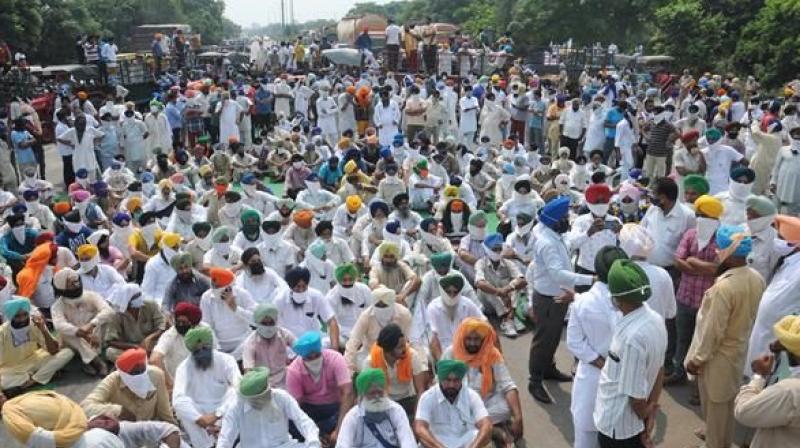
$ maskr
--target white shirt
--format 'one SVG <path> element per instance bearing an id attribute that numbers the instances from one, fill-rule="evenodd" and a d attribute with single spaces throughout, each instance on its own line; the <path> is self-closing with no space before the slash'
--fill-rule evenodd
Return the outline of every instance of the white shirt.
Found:
<path id="1" fill-rule="evenodd" d="M 773 227 L 768 227 L 758 233 L 752 233 L 752 249 L 747 258 L 748 265 L 760 274 L 767 284 L 769 284 L 776 266 L 780 257 L 787 255 L 792 250 L 792 246 L 784 240 L 777 238 L 777 230 Z"/>
<path id="2" fill-rule="evenodd" d="M 479 394 L 463 384 L 453 404 L 444 396 L 438 384 L 433 386 L 422 394 L 417 405 L 416 420 L 427 422 L 431 432 L 443 445 L 449 448 L 465 448 L 476 438 L 478 431 L 476 425 L 482 419 L 488 417 L 488 413 Z"/>
<path id="3" fill-rule="evenodd" d="M 110 297 L 117 285 L 121 285 L 126 283 L 124 279 L 116 269 L 109 265 L 102 264 L 97 265 L 98 270 L 95 276 L 88 274 L 80 274 L 81 282 L 85 290 L 94 292 L 104 297 Z"/>
<path id="4" fill-rule="evenodd" d="M 243 290 L 247 291 L 257 304 L 272 303 L 274 297 L 280 294 L 285 290 L 288 290 L 288 286 L 284 280 L 279 276 L 272 269 L 265 266 L 265 272 L 260 275 L 251 275 L 248 268 L 244 268 L 237 273 L 235 281 L 235 285 Z"/>
<path id="5" fill-rule="evenodd" d="M 641 226 L 647 229 L 655 243 L 655 247 L 650 254 L 647 261 L 661 267 L 673 266 L 675 252 L 685 231 L 695 226 L 695 219 L 694 212 L 685 204 L 676 202 L 668 214 L 664 215 L 663 211 L 660 207 L 650 206 L 641 222 Z"/>
<path id="6" fill-rule="evenodd" d="M 145 265 L 145 269 L 141 286 L 142 296 L 145 300 L 151 300 L 161 305 L 163 301 L 163 296 L 169 284 L 176 276 L 176 272 L 164 259 L 160 251 L 148 260 Z"/>
<path id="7" fill-rule="evenodd" d="M 167 373 L 174 379 L 178 367 L 182 361 L 189 357 L 190 353 L 186 348 L 183 338 L 177 331 L 174 325 L 172 326 L 160 336 L 156 345 L 153 349 L 154 354 L 157 352 L 163 354 L 163 364 Z M 218 343 L 215 338 L 213 345 L 213 349 L 218 349 Z M 197 325 L 203 327 L 209 327 L 205 322 L 201 322 Z"/>
<path id="8" fill-rule="evenodd" d="M 351 408 L 343 419 L 336 442 L 337 448 L 380 448 L 384 447 L 372 434 L 364 422 L 364 409 L 360 404 Z M 387 411 L 388 418 L 375 425 L 380 434 L 390 443 L 401 448 L 416 448 L 417 444 L 406 414 L 402 407 L 394 401 L 390 401 L 389 409 Z"/>
<path id="9" fill-rule="evenodd" d="M 429 323 L 431 331 L 437 336 L 442 350 L 451 345 L 454 334 L 459 324 L 468 317 L 473 317 L 485 319 L 484 315 L 474 302 L 462 296 L 458 299 L 458 303 L 451 319 L 447 308 L 442 301 L 440 296 L 435 299 L 427 306 L 427 320 Z"/>
<path id="10" fill-rule="evenodd" d="M 464 133 L 477 131 L 478 99 L 473 96 L 469 97 L 464 96 L 459 100 L 460 116 L 459 130 Z M 473 109 L 468 111 L 465 109 Z"/>
<path id="11" fill-rule="evenodd" d="M 320 331 L 321 327 L 320 320 L 327 322 L 335 316 L 329 303 L 320 292 L 312 288 L 308 288 L 306 298 L 302 305 L 295 305 L 292 299 L 293 292 L 289 289 L 282 291 L 281 295 L 276 297 L 273 303 L 278 308 L 279 314 L 278 322 L 298 338 L 308 331 Z"/>
<path id="12" fill-rule="evenodd" d="M 174 380 L 172 400 L 175 413 L 180 421 L 193 423 L 204 414 L 215 413 L 222 416 L 234 402 L 241 375 L 236 361 L 232 356 L 213 349 L 213 361 L 208 369 L 203 370 L 197 367 L 193 358 L 188 357 L 178 366 Z"/>
<path id="13" fill-rule="evenodd" d="M 616 246 L 618 241 L 617 234 L 611 230 L 605 229 L 595 233 L 591 236 L 588 235 L 588 231 L 597 217 L 590 212 L 585 214 L 579 215 L 572 224 L 570 231 L 565 234 L 564 239 L 567 246 L 571 252 L 578 250 L 579 254 L 577 262 L 578 266 L 591 272 L 595 271 L 594 265 L 596 256 L 599 250 L 605 246 Z M 622 224 L 619 218 L 607 214 L 602 219 L 607 223 L 615 223 L 621 227 Z"/>
<path id="14" fill-rule="evenodd" d="M 222 352 L 231 353 L 237 359 L 241 357 L 241 344 L 252 331 L 250 327 L 253 319 L 252 314 L 256 305 L 249 293 L 242 289 L 234 286 L 233 293 L 237 305 L 235 312 L 222 300 L 216 297 L 214 289 L 210 289 L 203 293 L 200 304 L 203 319 L 214 331 L 215 340 L 218 340 Z"/>
<path id="15" fill-rule="evenodd" d="M 374 300 L 371 291 L 367 285 L 360 282 L 355 282 L 352 288 L 344 288 L 338 284 L 328 292 L 325 298 L 337 318 L 337 322 L 340 330 L 340 338 L 346 339 L 349 338 L 353 328 L 361 313 L 368 307 L 374 304 Z M 353 302 L 352 304 L 345 304 L 342 299 L 343 297 Z"/>
<path id="16" fill-rule="evenodd" d="M 367 214 L 367 208 L 363 206 L 354 214 L 350 214 L 346 204 L 342 204 L 336 208 L 332 222 L 335 235 L 342 238 L 348 238 L 352 236 L 352 229 L 355 224 L 357 219 Z"/>
<path id="17" fill-rule="evenodd" d="M 744 156 L 730 146 L 719 144 L 707 147 L 701 150 L 706 162 L 706 171 L 705 175 L 709 183 L 709 195 L 715 195 L 727 190 L 730 178 L 731 163 L 740 161 Z"/>
<path id="18" fill-rule="evenodd" d="M 394 24 L 389 24 L 385 30 L 385 41 L 386 45 L 399 45 L 402 31 L 400 27 Z"/>
<path id="19" fill-rule="evenodd" d="M 534 247 L 533 264 L 537 266 L 534 273 L 534 290 L 541 295 L 555 297 L 559 296 L 563 293 L 562 288 L 572 288 L 576 285 L 591 285 L 594 276 L 574 273 L 569 252 L 560 235 L 542 223 L 537 223 L 533 230 L 535 238 Z"/>
<path id="20" fill-rule="evenodd" d="M 569 107 L 560 114 L 559 123 L 563 128 L 562 135 L 569 138 L 576 139 L 580 138 L 583 131 L 587 126 L 587 122 L 585 114 L 580 109 L 576 111 Z"/>
<path id="21" fill-rule="evenodd" d="M 663 268 L 644 261 L 634 261 L 644 270 L 650 283 L 651 291 L 651 295 L 647 302 L 649 307 L 665 319 L 671 319 L 675 317 L 677 309 L 674 286 L 671 278 L 668 272 Z"/>
<path id="22" fill-rule="evenodd" d="M 654 385 L 659 372 L 662 367 L 667 343 L 666 327 L 662 318 L 644 303 L 640 308 L 622 317 L 616 326 L 609 350 L 609 355 L 600 376 L 594 414 L 594 421 L 598 431 L 609 437 L 622 440 L 636 436 L 644 430 L 644 423 L 635 413 L 630 403 L 630 399 L 647 399 Z"/>
<path id="23" fill-rule="evenodd" d="M 272 396 L 269 404 L 259 409 L 253 408 L 245 398 L 237 394 L 235 403 L 225 414 L 222 419 L 221 429 L 216 448 L 233 448 L 235 441 L 239 439 L 239 446 L 250 448 L 274 448 L 319 447 L 319 432 L 317 426 L 300 408 L 296 400 L 286 391 L 279 389 L 271 388 L 270 392 Z M 289 419 L 293 422 L 307 442 L 303 444 L 295 441 L 289 434 Z"/>

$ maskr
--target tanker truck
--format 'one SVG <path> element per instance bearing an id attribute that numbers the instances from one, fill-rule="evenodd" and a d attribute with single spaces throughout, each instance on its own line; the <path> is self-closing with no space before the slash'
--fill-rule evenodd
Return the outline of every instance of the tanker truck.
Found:
<path id="1" fill-rule="evenodd" d="M 383 48 L 385 44 L 385 39 L 384 32 L 388 24 L 385 17 L 375 14 L 367 14 L 356 16 L 347 16 L 341 19 L 337 26 L 337 38 L 340 45 L 354 48 L 356 39 L 366 28 L 372 41 L 372 51 L 376 53 L 380 52 Z"/>

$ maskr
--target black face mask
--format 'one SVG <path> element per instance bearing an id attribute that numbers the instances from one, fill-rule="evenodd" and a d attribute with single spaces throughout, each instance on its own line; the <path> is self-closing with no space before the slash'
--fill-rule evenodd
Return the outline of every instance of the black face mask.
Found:
<path id="1" fill-rule="evenodd" d="M 79 287 L 71 289 L 68 289 L 62 290 L 62 296 L 67 297 L 65 298 L 75 299 L 81 297 L 83 293 L 83 288 L 82 283 Z"/>
<path id="2" fill-rule="evenodd" d="M 263 264 L 263 263 L 260 262 L 256 264 L 251 264 L 249 265 L 250 271 L 252 275 L 260 275 L 264 273 L 265 272 L 265 268 Z"/>
<path id="3" fill-rule="evenodd" d="M 182 336 L 186 334 L 191 327 L 191 325 L 181 325 L 175 324 L 175 328 L 178 334 L 182 335 Z"/>
<path id="4" fill-rule="evenodd" d="M 213 358 L 213 352 L 211 348 L 207 347 L 203 347 L 193 352 L 192 355 L 193 358 L 198 367 L 204 370 L 208 368 L 212 364 Z"/>
<path id="5" fill-rule="evenodd" d="M 30 320 L 28 320 L 21 322 L 14 320 L 12 320 L 10 324 L 12 328 L 16 329 L 20 329 L 28 327 L 30 324 Z"/>
<path id="6" fill-rule="evenodd" d="M 564 219 L 558 221 L 555 226 L 554 225 L 553 229 L 556 233 L 563 234 L 569 231 L 570 226 L 569 225 L 569 221 Z"/>

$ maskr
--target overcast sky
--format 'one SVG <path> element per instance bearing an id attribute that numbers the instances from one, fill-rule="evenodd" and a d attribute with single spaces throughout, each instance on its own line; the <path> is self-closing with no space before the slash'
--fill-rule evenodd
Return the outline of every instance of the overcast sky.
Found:
<path id="1" fill-rule="evenodd" d="M 280 22 L 280 0 L 225 0 L 226 5 L 225 16 L 244 27 L 248 27 L 255 22 L 263 25 Z M 357 0 L 294 0 L 294 13 L 296 22 L 302 22 L 321 18 L 338 20 L 355 4 Z M 285 0 L 288 19 L 289 0 Z M 383 0 L 377 0 L 376 3 L 383 3 Z"/>

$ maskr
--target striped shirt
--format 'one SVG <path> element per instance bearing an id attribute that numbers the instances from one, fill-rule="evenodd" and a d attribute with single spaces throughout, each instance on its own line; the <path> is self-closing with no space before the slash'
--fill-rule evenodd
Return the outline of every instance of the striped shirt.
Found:
<path id="1" fill-rule="evenodd" d="M 635 413 L 630 403 L 631 399 L 648 399 L 663 363 L 667 342 L 666 328 L 662 317 L 645 305 L 622 317 L 615 328 L 606 362 L 600 377 L 594 411 L 594 421 L 598 431 L 608 437 L 618 440 L 628 439 L 641 433 L 644 429 L 644 423 Z"/>
<path id="2" fill-rule="evenodd" d="M 669 144 L 669 137 L 676 131 L 673 125 L 665 121 L 662 121 L 651 128 L 648 141 L 647 154 L 656 157 L 666 157 L 672 152 L 672 145 Z"/>

